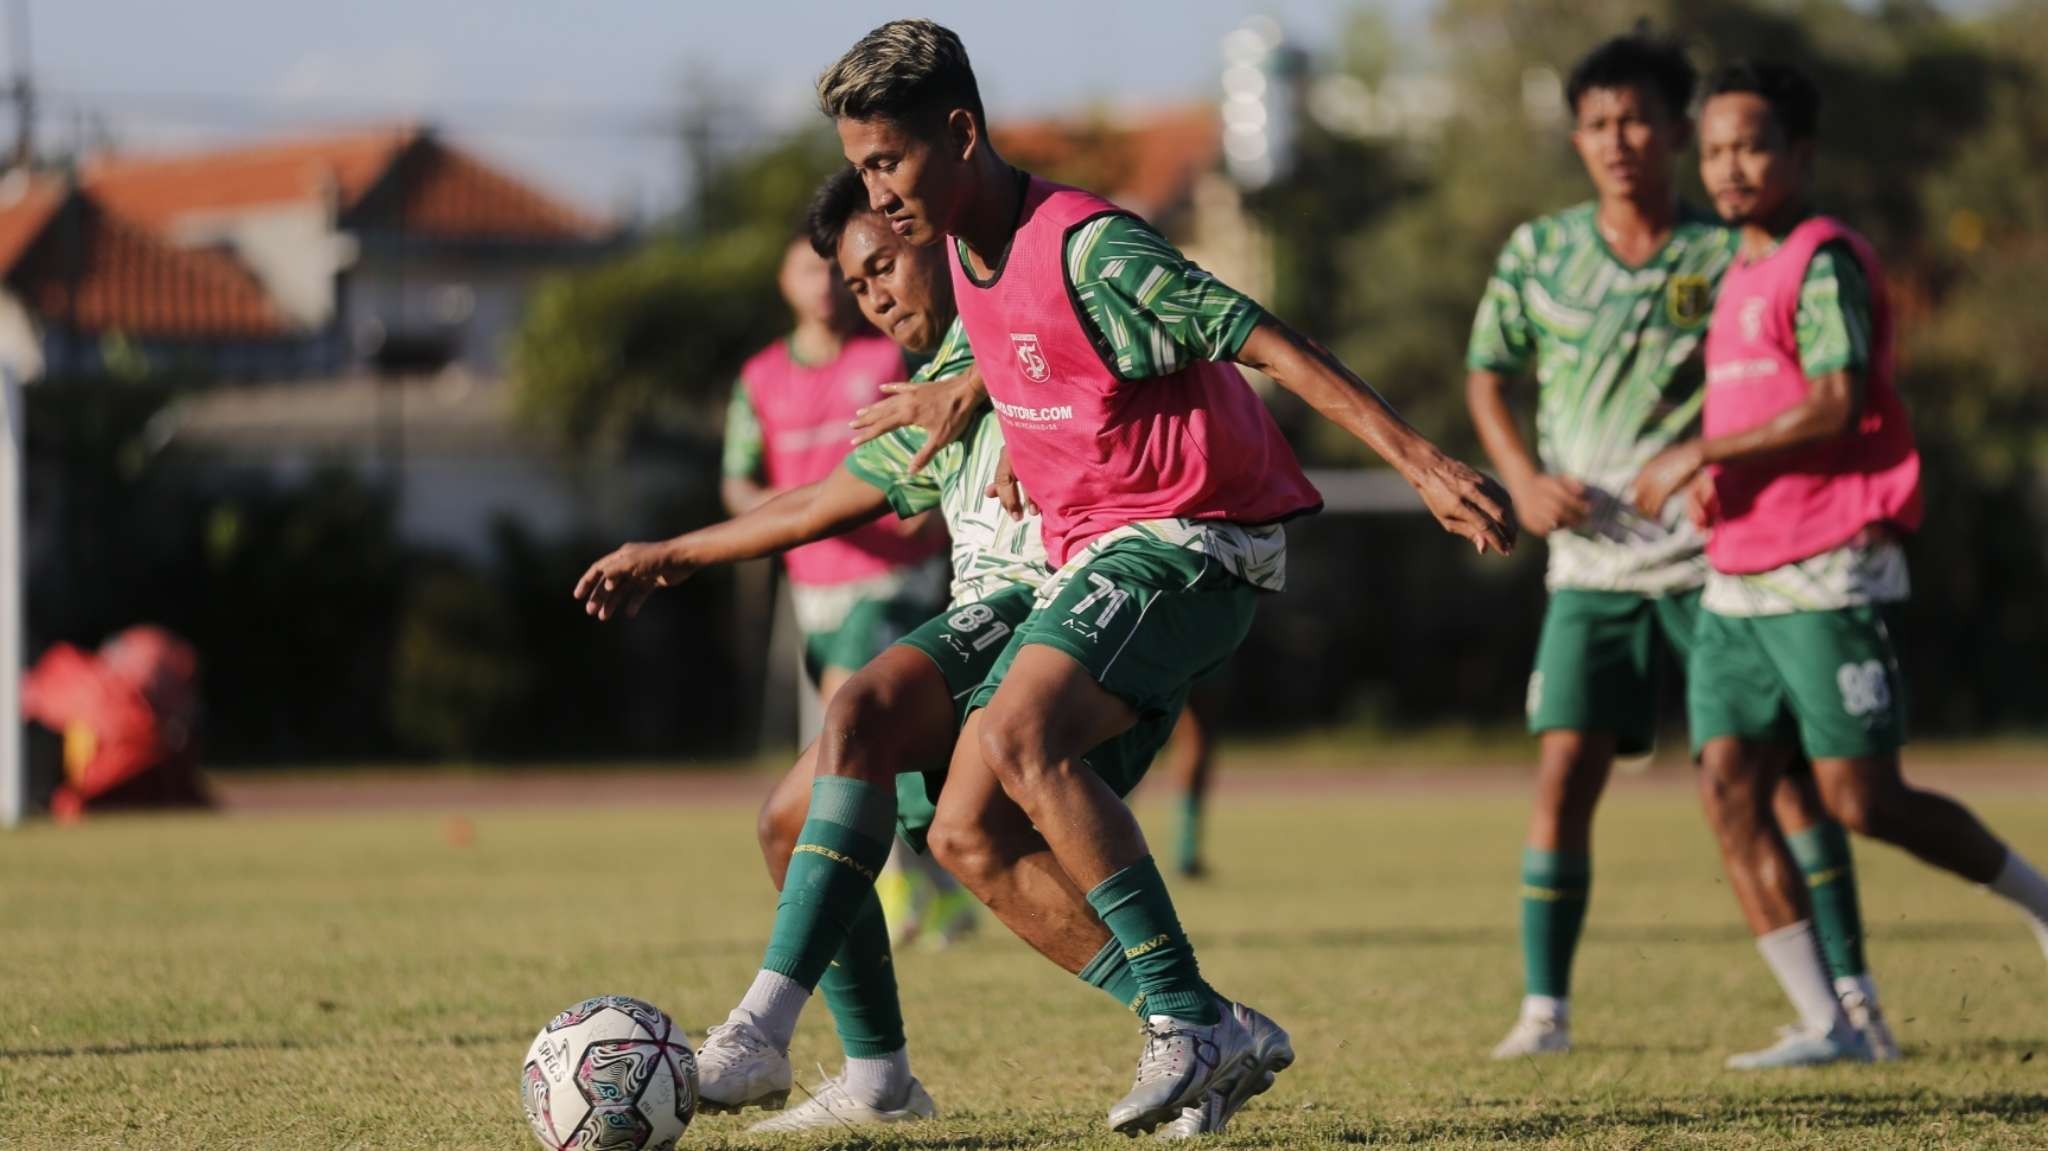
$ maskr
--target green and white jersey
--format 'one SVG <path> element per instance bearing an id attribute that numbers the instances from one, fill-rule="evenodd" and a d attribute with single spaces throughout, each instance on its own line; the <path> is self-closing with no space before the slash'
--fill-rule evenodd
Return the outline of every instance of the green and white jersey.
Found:
<path id="1" fill-rule="evenodd" d="M 952 600 L 954 607 L 982 600 L 1013 586 L 1038 587 L 1052 574 L 1036 515 L 1013 521 L 998 500 L 985 494 L 995 477 L 1004 442 L 998 417 L 988 409 L 962 441 L 945 446 L 922 473 L 909 474 L 908 465 L 929 438 L 923 428 L 902 428 L 855 448 L 844 464 L 853 475 L 883 492 L 898 515 L 905 518 L 938 508 L 951 536 Z M 915 374 L 913 383 L 948 378 L 966 370 L 974 360 L 963 328 L 956 318 L 931 361 Z"/>
<path id="2" fill-rule="evenodd" d="M 1477 313 L 1467 352 L 1468 368 L 1536 378 L 1538 454 L 1545 471 L 1576 478 L 1588 487 L 1592 513 L 1585 524 L 1549 536 L 1548 586 L 1658 594 L 1698 587 L 1706 575 L 1702 538 L 1684 516 L 1683 501 L 1672 501 L 1661 522 L 1638 515 L 1623 495 L 1640 470 L 1659 450 L 1697 433 L 1704 395 L 1701 347 L 1718 283 L 1737 252 L 1737 233 L 1685 208 L 1664 248 L 1640 268 L 1622 264 L 1599 235 L 1593 202 L 1522 224 L 1501 251 Z"/>
<path id="3" fill-rule="evenodd" d="M 1873 543 L 1849 544 L 1767 572 L 1742 575 L 1709 572 L 1702 604 L 1721 616 L 1746 617 L 1829 610 L 1904 601 L 1911 595 L 1905 552 L 1897 542 L 1888 539 Z M 1803 277 L 1794 327 L 1803 372 L 1810 378 L 1837 372 L 1863 370 L 1870 362 L 1873 321 L 1869 286 L 1861 266 L 1845 244 L 1828 244 L 1816 252 Z"/>

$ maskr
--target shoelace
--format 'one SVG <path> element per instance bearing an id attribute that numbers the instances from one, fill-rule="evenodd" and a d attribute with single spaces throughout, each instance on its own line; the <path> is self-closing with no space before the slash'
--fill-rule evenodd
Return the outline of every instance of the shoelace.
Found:
<path id="1" fill-rule="evenodd" d="M 707 1032 L 704 1049 L 711 1049 L 717 1046 L 729 1046 L 735 1049 L 734 1055 L 749 1056 L 769 1050 L 769 1046 L 754 1029 L 742 1023 L 728 1022 L 711 1027 Z M 701 1049 L 698 1053 L 700 1062 L 705 1052 Z"/>
<path id="2" fill-rule="evenodd" d="M 1148 1020 L 1141 1023 L 1141 1032 L 1146 1039 L 1137 1068 L 1137 1079 L 1140 1083 L 1176 1074 L 1180 1070 L 1184 1046 L 1174 1040 L 1190 1034 L 1186 1029 L 1172 1026 L 1156 1027 Z"/>

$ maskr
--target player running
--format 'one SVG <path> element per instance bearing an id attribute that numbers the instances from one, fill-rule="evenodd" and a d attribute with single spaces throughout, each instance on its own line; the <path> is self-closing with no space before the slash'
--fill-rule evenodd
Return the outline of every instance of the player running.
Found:
<path id="1" fill-rule="evenodd" d="M 987 810 L 981 794 L 999 787 L 1046 840 L 1053 860 L 1111 929 L 1145 999 L 1145 1044 L 1133 1090 L 1109 1112 L 1117 1131 L 1148 1131 L 1214 1099 L 1234 1100 L 1260 1066 L 1255 1028 L 1203 981 L 1165 885 L 1121 796 L 1132 782 L 1102 750 L 1178 713 L 1190 682 L 1229 655 L 1247 630 L 1258 591 L 1283 582 L 1283 520 L 1320 506 L 1266 410 L 1228 360 L 1260 368 L 1392 461 L 1446 526 L 1485 553 L 1513 546 L 1506 498 L 1481 476 L 1440 453 L 1331 357 L 1179 257 L 1155 232 L 1096 197 L 1034 179 L 1006 164 L 988 142 L 973 72 L 957 36 L 927 20 L 885 24 L 856 45 L 820 79 L 821 103 L 836 122 L 844 150 L 897 234 L 920 245 L 951 238 L 955 300 L 1019 478 L 1043 511 L 1042 536 L 1059 571 L 1012 634 L 971 708 L 937 807 L 935 838 L 954 812 Z M 869 740 L 820 743 L 809 817 L 793 857 L 763 968 L 742 1006 L 790 1018 L 872 888 L 903 760 L 885 729 Z M 1135 262 L 1142 281 L 1120 279 Z"/>
<path id="2" fill-rule="evenodd" d="M 1525 992 L 1517 1022 L 1492 1054 L 1509 1058 L 1570 1051 L 1570 970 L 1589 902 L 1591 823 L 1616 755 L 1644 755 L 1653 745 L 1660 646 L 1684 659 L 1690 648 L 1706 569 L 1700 534 L 1676 506 L 1663 515 L 1641 515 L 1619 495 L 1646 460 L 1696 430 L 1703 396 L 1700 349 L 1715 287 L 1734 256 L 1737 234 L 1678 199 L 1675 166 L 1693 131 L 1688 113 L 1696 76 L 1679 45 L 1638 32 L 1603 42 L 1574 66 L 1567 87 L 1575 147 L 1596 190 L 1596 200 L 1521 225 L 1501 252 L 1475 320 L 1467 356 L 1467 398 L 1481 440 L 1512 494 L 1523 528 L 1548 540 L 1548 604 L 1528 691 L 1528 722 L 1539 743 L 1538 789 L 1521 864 L 1521 923 Z M 1865 962 L 1854 872 L 1845 834 L 1822 811 L 1809 774 L 1788 772 L 1773 804 L 1809 884 L 1835 983 L 1877 1051 L 1895 1053 Z M 1512 380 L 1536 379 L 1538 453 L 1529 452 L 1505 395 Z"/>
<path id="3" fill-rule="evenodd" d="M 1747 1069 L 1808 1065 L 1866 1057 L 1864 1046 L 1831 991 L 1783 839 L 1764 813 L 1777 766 L 1796 749 L 1809 757 L 1828 811 L 1852 830 L 1890 843 L 2016 903 L 2048 951 L 2048 881 L 1954 800 L 1910 786 L 1901 776 L 1899 750 L 1905 739 L 1904 689 L 1886 620 L 1909 593 L 1901 538 L 1918 527 L 1922 513 L 1919 460 L 1905 409 L 1892 383 L 1891 321 L 1881 267 L 1867 242 L 1843 223 L 1813 213 L 1811 183 L 1820 97 L 1806 76 L 1780 64 L 1737 64 L 1712 78 L 1701 118 L 1701 177 L 1722 219 L 1740 228 L 1741 252 L 1723 281 L 1709 337 L 1703 435 L 1673 444 L 1645 466 L 1631 493 L 1639 510 L 1655 515 L 1683 491 L 1709 528 L 1709 575 L 1688 679 L 1691 732 L 1728 875 L 1767 963 L 1799 1013 L 1801 1023 L 1770 1048 L 1730 1058 L 1729 1067 Z"/>

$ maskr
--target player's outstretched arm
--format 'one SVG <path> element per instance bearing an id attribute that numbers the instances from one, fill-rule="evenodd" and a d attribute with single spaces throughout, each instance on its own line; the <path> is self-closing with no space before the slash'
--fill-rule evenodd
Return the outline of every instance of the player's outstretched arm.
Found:
<path id="1" fill-rule="evenodd" d="M 972 427 L 975 416 L 986 399 L 986 390 L 978 369 L 970 365 L 965 371 L 940 381 L 885 384 L 882 389 L 888 397 L 858 410 L 852 424 L 852 442 L 856 447 L 906 426 L 925 429 L 927 440 L 910 462 L 908 473 L 918 474 L 945 446 L 959 440 Z"/>
<path id="2" fill-rule="evenodd" d="M 1857 425 L 1863 405 L 1864 386 L 1860 371 L 1831 372 L 1811 379 L 1807 398 L 1757 427 L 1720 437 L 1690 439 L 1667 448 L 1647 464 L 1631 487 L 1630 497 L 1643 514 L 1655 517 L 1672 497 L 1687 486 L 1710 464 L 1763 460 L 1777 454 L 1844 435 Z"/>
<path id="3" fill-rule="evenodd" d="M 677 585 L 704 568 L 768 556 L 843 533 L 875 519 L 890 509 L 885 493 L 840 468 L 824 480 L 776 494 L 739 516 L 668 540 L 627 544 L 595 562 L 577 582 L 573 594 L 588 614 L 606 621 L 622 614 L 631 618 L 655 589 Z"/>
<path id="4" fill-rule="evenodd" d="M 1385 458 L 1420 494 L 1426 506 L 1447 531 L 1473 542 L 1477 551 L 1509 554 L 1517 538 L 1511 498 L 1494 481 L 1444 453 L 1403 420 L 1382 397 L 1320 345 L 1269 316 L 1261 320 L 1238 352 L 1237 362 L 1267 375 Z"/>
<path id="5" fill-rule="evenodd" d="M 1512 498 L 1514 510 L 1522 527 L 1540 537 L 1582 523 L 1591 512 L 1584 484 L 1572 477 L 1543 472 L 1540 462 L 1528 448 L 1505 394 L 1510 384 L 1509 376 L 1483 368 L 1468 371 L 1466 385 L 1467 407 L 1483 447 Z"/>

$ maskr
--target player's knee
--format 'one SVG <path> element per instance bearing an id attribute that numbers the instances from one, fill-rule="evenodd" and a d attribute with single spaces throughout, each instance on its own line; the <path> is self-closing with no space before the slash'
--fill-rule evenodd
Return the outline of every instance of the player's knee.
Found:
<path id="1" fill-rule="evenodd" d="M 1762 796 L 1756 766 L 1747 761 L 1739 744 L 1734 741 L 1715 740 L 1708 743 L 1702 750 L 1697 771 L 1697 780 L 1702 805 L 1716 829 L 1724 831 L 1748 826 L 1755 821 Z"/>
<path id="2" fill-rule="evenodd" d="M 1827 798 L 1830 813 L 1847 829 L 1857 834 L 1878 839 L 1888 839 L 1894 834 L 1897 827 L 1900 802 L 1895 790 L 1858 779 L 1831 790 Z"/>
<path id="3" fill-rule="evenodd" d="M 983 713 L 979 736 L 981 753 L 987 765 L 1015 799 L 1020 789 L 1029 791 L 1041 784 L 1052 765 L 1048 749 L 1047 732 L 1043 724 L 1033 717 L 998 711 L 992 708 Z"/>
<path id="4" fill-rule="evenodd" d="M 891 724 L 888 693 L 857 675 L 836 692 L 825 713 L 818 744 L 817 774 L 861 778 L 874 783 L 889 783 L 900 769 L 897 762 L 900 743 Z"/>
<path id="5" fill-rule="evenodd" d="M 937 862 L 971 891 L 977 891 L 982 880 L 997 868 L 997 853 L 993 837 L 979 822 L 971 819 L 948 819 L 941 817 L 927 830 L 926 839 L 928 851 Z"/>

